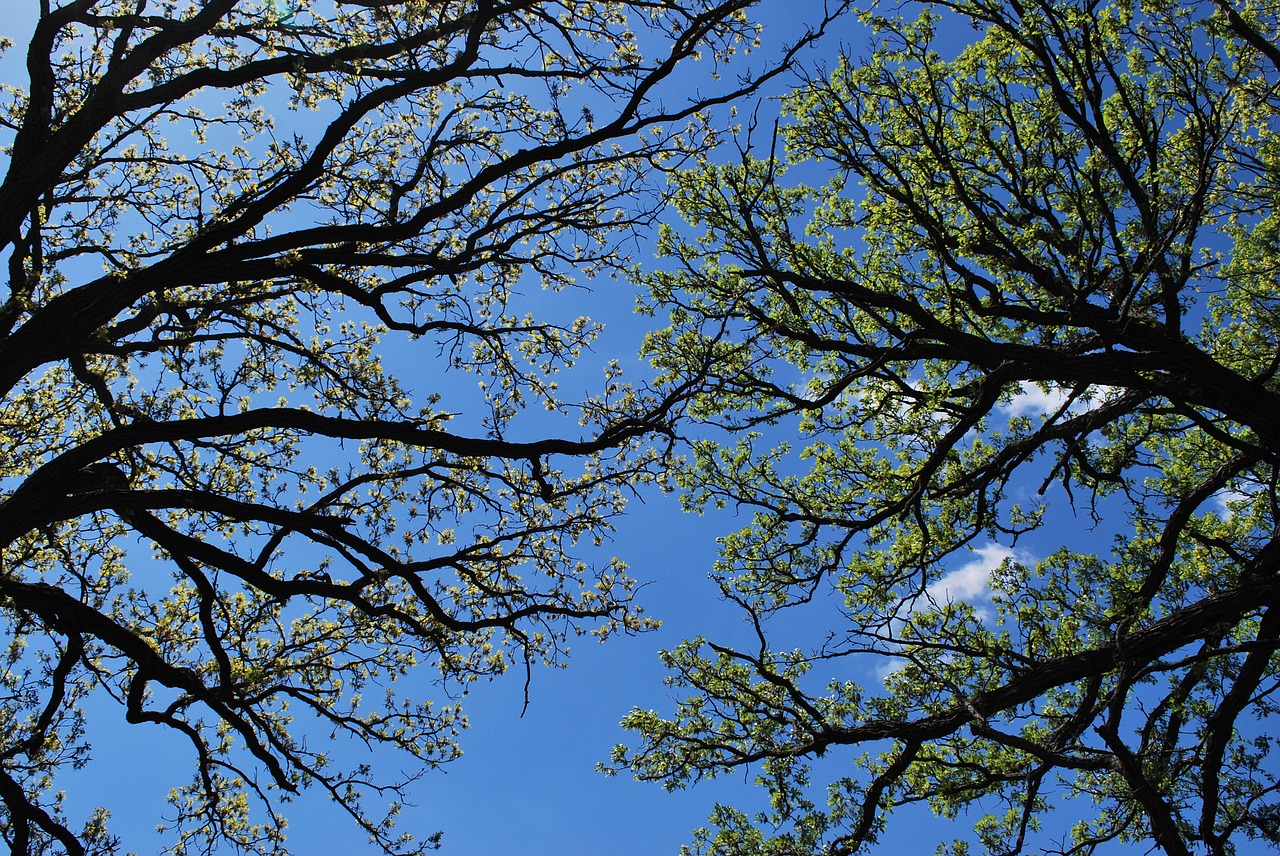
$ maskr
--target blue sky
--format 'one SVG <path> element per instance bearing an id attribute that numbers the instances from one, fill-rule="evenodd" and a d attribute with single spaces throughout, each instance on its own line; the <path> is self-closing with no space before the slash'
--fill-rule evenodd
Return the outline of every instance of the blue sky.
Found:
<path id="1" fill-rule="evenodd" d="M 636 579 L 647 582 L 639 601 L 664 624 L 657 632 L 597 644 L 589 638 L 578 641 L 566 671 L 535 670 L 526 712 L 520 673 L 473 689 L 465 703 L 472 728 L 463 736 L 463 758 L 421 778 L 411 792 L 417 806 L 406 808 L 399 821 L 403 829 L 424 835 L 444 829 L 444 853 L 459 856 L 498 854 L 674 854 L 719 800 L 755 809 L 766 798 L 739 775 L 674 794 L 621 777 L 605 778 L 594 770 L 614 743 L 627 739 L 617 724 L 631 707 L 670 709 L 656 652 L 697 634 L 731 640 L 741 628 L 741 613 L 720 601 L 706 573 L 716 555 L 716 537 L 739 525 L 729 512 L 691 517 L 680 512 L 676 499 L 652 493 L 634 505 L 607 551 L 626 559 Z M 131 851 L 155 852 L 162 840 L 152 829 L 164 811 L 167 788 L 186 781 L 191 759 L 182 742 L 156 728 L 124 726 L 120 709 L 106 706 L 89 719 L 95 763 L 64 781 L 73 817 L 100 803 L 113 809 L 112 827 Z M 622 356 L 631 377 L 643 377 L 647 369 L 632 355 L 649 320 L 630 315 L 635 295 L 626 283 L 611 280 L 589 284 L 591 296 L 572 291 L 546 300 L 573 300 L 576 309 L 611 324 L 596 352 Z M 307 794 L 291 810 L 290 844 L 295 853 L 361 853 L 368 849 L 363 836 L 321 796 Z M 929 852 L 946 830 L 913 816 L 897 818 L 882 852 Z M 818 0 L 765 5 L 766 41 L 775 45 L 793 31 L 803 12 L 820 9 Z M 979 597 L 984 571 L 1005 554 L 990 546 L 950 580 L 956 596 Z M 31 25 L 37 0 L 8 0 L 0 14 L 0 32 L 15 38 Z M 851 21 L 831 34 L 822 53 L 808 55 L 807 62 L 832 55 L 839 44 L 861 46 L 862 33 Z M 0 72 L 6 81 L 23 79 L 20 46 L 4 59 Z M 380 754 L 379 769 L 394 775 L 405 759 Z M 647 263 L 648 248 L 640 248 L 636 259 Z M 766 102 L 760 113 L 766 118 L 775 107 Z"/>

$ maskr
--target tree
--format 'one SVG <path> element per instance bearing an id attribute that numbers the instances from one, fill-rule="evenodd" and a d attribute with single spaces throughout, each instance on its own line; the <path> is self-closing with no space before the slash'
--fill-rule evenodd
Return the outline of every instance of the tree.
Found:
<path id="1" fill-rule="evenodd" d="M 942 845 L 943 852 L 1088 854 L 1133 841 L 1179 856 L 1280 846 L 1280 788 L 1275 753 L 1280 612 L 1277 464 L 1280 460 L 1280 344 L 1277 231 L 1280 7 L 1268 2 L 1219 3 L 958 0 L 924 4 L 914 20 L 863 13 L 874 35 L 869 55 L 812 77 L 785 102 L 791 119 L 774 141 L 787 149 L 682 174 L 678 207 L 701 237 L 665 232 L 671 270 L 648 277 L 652 309 L 670 312 L 671 324 L 648 344 L 669 383 L 698 385 L 690 413 L 707 426 L 680 478 L 690 507 L 749 509 L 751 522 L 724 538 L 715 577 L 747 618 L 744 640 L 691 640 L 663 655 L 683 696 L 672 715 L 636 709 L 626 721 L 640 743 L 616 750 L 613 767 L 678 789 L 703 778 L 753 768 L 772 801 L 760 816 L 722 805 L 691 850 L 719 855 L 865 852 L 899 808 L 922 803 L 948 818 L 976 812 L 976 836 Z"/>
<path id="2" fill-rule="evenodd" d="M 388 853 L 431 848 L 393 829 L 401 783 L 373 773 L 351 747 L 392 745 L 427 769 L 455 757 L 463 715 L 454 700 L 473 682 L 537 662 L 560 663 L 569 637 L 645 630 L 621 562 L 589 560 L 632 490 L 661 478 L 677 400 L 624 385 L 610 364 L 594 398 L 562 400 L 555 379 L 589 346 L 598 328 L 540 295 L 621 265 L 620 242 L 661 204 L 658 177 L 714 143 L 703 111 L 750 93 L 790 58 L 694 97 L 679 76 L 705 72 L 707 86 L 757 35 L 745 12 L 752 1 L 354 0 L 43 0 L 25 57 L 30 88 L 7 87 L 2 121 L 9 164 L 0 188 L 0 237 L 10 285 L 0 313 L 0 613 L 9 639 L 0 683 L 0 831 L 15 854 L 115 852 L 104 810 L 77 822 L 63 812 L 58 773 L 89 761 L 84 703 L 93 696 L 116 701 L 127 721 L 171 728 L 191 745 L 196 774 L 173 794 L 172 851 L 283 852 L 283 804 L 305 787 L 327 793 Z"/>

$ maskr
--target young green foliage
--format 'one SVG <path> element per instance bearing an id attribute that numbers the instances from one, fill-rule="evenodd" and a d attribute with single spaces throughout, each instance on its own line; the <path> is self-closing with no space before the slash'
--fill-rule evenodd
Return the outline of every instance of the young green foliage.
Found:
<path id="1" fill-rule="evenodd" d="M 789 98 L 780 154 L 682 173 L 677 206 L 701 237 L 666 232 L 663 248 L 675 269 L 648 278 L 653 310 L 669 312 L 673 324 L 650 338 L 650 354 L 672 383 L 698 385 L 690 413 L 730 438 L 698 441 L 681 479 L 692 507 L 731 506 L 753 512 L 749 525 L 725 538 L 715 576 L 754 628 L 746 644 L 694 640 L 664 655 L 683 697 L 672 716 L 636 710 L 627 721 L 641 743 L 616 750 L 613 767 L 675 788 L 741 768 L 757 770 L 772 807 L 757 817 L 722 806 L 690 849 L 702 854 L 836 854 L 866 851 L 901 806 L 923 802 L 944 817 L 977 816 L 975 837 L 940 846 L 940 852 L 1091 854 L 1114 842 L 1143 841 L 1180 856 L 1280 844 L 1280 776 L 1272 749 L 1280 675 L 1280 538 L 1277 530 L 1280 411 L 1276 152 L 1280 152 L 1280 7 L 1268 2 L 1217 3 L 960 0 L 926 4 L 915 21 L 866 12 L 873 50 L 810 79 Z M 794 173 L 830 179 L 818 187 L 793 183 Z"/>

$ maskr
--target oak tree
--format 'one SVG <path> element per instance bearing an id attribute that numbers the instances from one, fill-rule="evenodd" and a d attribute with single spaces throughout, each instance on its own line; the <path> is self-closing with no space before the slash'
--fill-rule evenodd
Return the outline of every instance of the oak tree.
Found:
<path id="1" fill-rule="evenodd" d="M 787 100 L 788 122 L 734 164 L 683 173 L 678 208 L 698 232 L 666 231 L 670 271 L 648 277 L 652 309 L 672 318 L 648 347 L 671 383 L 698 385 L 690 413 L 705 424 L 681 479 L 691 508 L 736 507 L 750 519 L 724 539 L 715 577 L 748 621 L 742 637 L 694 639 L 663 655 L 682 696 L 673 713 L 635 710 L 627 720 L 639 743 L 617 749 L 613 766 L 678 789 L 702 778 L 754 769 L 771 802 L 761 814 L 722 805 L 690 850 L 710 854 L 863 853 L 912 804 L 976 821 L 974 834 L 940 845 L 940 852 L 1092 854 L 1138 841 L 1140 852 L 1222 855 L 1280 845 L 1280 769 L 1274 749 L 1280 702 L 1280 544 L 1277 469 L 1280 464 L 1280 211 L 1280 6 L 1260 0 L 1173 3 L 1166 0 L 957 0 L 920 4 L 907 16 L 869 9 L 870 48 L 811 78 Z"/>
<path id="2" fill-rule="evenodd" d="M 180 735 L 195 762 L 192 780 L 172 793 L 171 851 L 283 852 L 283 804 L 304 788 L 326 793 L 386 852 L 415 853 L 436 843 L 394 829 L 400 782 L 369 769 L 359 748 L 389 744 L 427 769 L 455 757 L 463 715 L 454 700 L 474 681 L 563 657 L 569 637 L 645 630 L 622 564 L 593 554 L 631 490 L 661 477 L 675 397 L 625 386 L 611 363 L 587 397 L 560 395 L 556 378 L 592 343 L 597 327 L 549 294 L 621 264 L 620 241 L 661 203 L 662 175 L 714 142 L 702 111 L 749 93 L 788 60 L 749 76 L 719 72 L 757 38 L 744 0 L 42 0 L 25 52 L 26 80 L 6 84 L 0 119 L 7 162 L 0 188 L 0 244 L 9 283 L 0 308 L 0 616 L 7 645 L 0 673 L 0 833 L 14 854 L 115 852 L 104 809 L 86 819 L 63 811 L 60 773 L 90 761 L 84 705 Z"/>

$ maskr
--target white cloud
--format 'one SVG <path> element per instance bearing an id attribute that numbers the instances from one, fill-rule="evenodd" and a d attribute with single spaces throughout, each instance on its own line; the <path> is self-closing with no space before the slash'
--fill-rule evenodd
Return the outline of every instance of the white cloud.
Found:
<path id="1" fill-rule="evenodd" d="M 1023 417 L 1044 416 L 1055 413 L 1065 404 L 1070 396 L 1070 390 L 1051 385 L 1047 391 L 1038 384 L 1023 380 L 1019 385 L 1019 390 L 1009 403 L 999 407 L 1010 417 Z M 1068 415 L 1076 416 L 1094 408 L 1111 398 L 1117 390 L 1112 387 L 1099 385 L 1090 387 L 1074 401 L 1068 411 Z"/>
<path id="2" fill-rule="evenodd" d="M 989 584 L 991 576 L 1005 561 L 1016 557 L 1023 562 L 1028 559 L 1024 553 L 991 541 L 986 546 L 969 549 L 974 555 L 972 559 L 959 567 L 946 573 L 940 578 L 926 587 L 925 597 L 932 605 L 941 606 L 949 603 L 966 602 L 974 606 L 979 618 L 986 620 L 993 617 L 989 604 L 990 593 Z M 875 677 L 882 682 L 905 666 L 906 660 L 890 658 L 878 663 L 873 670 Z M 905 617 L 894 618 L 890 631 L 896 636 L 907 622 Z"/>
<path id="3" fill-rule="evenodd" d="M 947 573 L 926 588 L 926 595 L 935 602 L 941 604 L 963 601 L 972 603 L 987 596 L 990 576 L 1004 561 L 1013 557 L 1015 552 L 1010 548 L 993 542 L 972 550 L 976 557 L 964 565 Z"/>
<path id="4" fill-rule="evenodd" d="M 1213 495 L 1212 500 L 1219 517 L 1224 520 L 1230 520 L 1236 511 L 1235 507 L 1253 501 L 1255 491 L 1261 488 L 1255 485 L 1253 491 L 1223 490 Z"/>
<path id="5" fill-rule="evenodd" d="M 1070 392 L 1053 386 L 1047 392 L 1037 384 L 1025 381 L 1020 384 L 1020 391 L 1013 397 L 1012 401 L 1003 407 L 1011 417 L 1044 415 L 1056 412 L 1066 401 Z"/>

